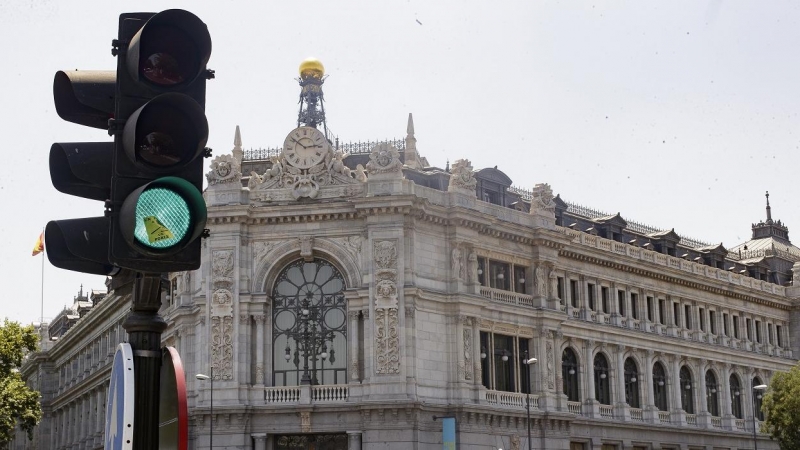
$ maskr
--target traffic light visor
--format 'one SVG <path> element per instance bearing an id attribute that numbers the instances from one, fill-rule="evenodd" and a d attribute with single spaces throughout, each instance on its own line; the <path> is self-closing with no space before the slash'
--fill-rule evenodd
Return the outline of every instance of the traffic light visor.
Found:
<path id="1" fill-rule="evenodd" d="M 207 143 L 208 133 L 208 124 L 204 113 L 199 104 L 187 95 L 175 93 L 167 93 L 158 96 L 137 110 L 126 123 L 123 138 L 125 151 L 131 161 L 149 170 L 165 172 L 177 170 L 185 166 L 197 158 Z"/>
<path id="2" fill-rule="evenodd" d="M 153 254 L 168 254 L 181 249 L 187 244 L 199 236 L 205 225 L 207 213 L 203 197 L 192 184 L 183 179 L 175 177 L 165 177 L 154 181 L 133 192 L 125 201 L 121 210 L 120 226 L 127 241 Z"/>
<path id="3" fill-rule="evenodd" d="M 174 9 L 161 12 L 152 17 L 132 39 L 128 54 L 128 70 L 135 79 L 146 82 L 156 89 L 170 89 L 192 83 L 205 68 L 211 52 L 211 40 L 207 27 L 198 17 L 186 11 Z"/>

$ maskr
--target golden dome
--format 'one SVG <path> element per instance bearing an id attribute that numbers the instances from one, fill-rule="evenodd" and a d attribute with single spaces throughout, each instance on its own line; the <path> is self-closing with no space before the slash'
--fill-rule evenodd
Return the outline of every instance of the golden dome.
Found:
<path id="1" fill-rule="evenodd" d="M 316 78 L 321 78 L 324 74 L 324 67 L 322 63 L 316 58 L 311 57 L 306 59 L 300 64 L 299 71 L 301 77 L 312 76 Z"/>

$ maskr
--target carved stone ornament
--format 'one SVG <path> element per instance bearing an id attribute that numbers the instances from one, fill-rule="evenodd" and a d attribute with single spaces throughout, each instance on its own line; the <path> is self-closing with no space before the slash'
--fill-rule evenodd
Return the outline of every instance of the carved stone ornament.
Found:
<path id="1" fill-rule="evenodd" d="M 451 174 L 449 182 L 448 191 L 454 191 L 456 190 L 467 191 L 474 195 L 477 182 L 475 178 L 472 166 L 469 160 L 464 159 L 460 159 L 455 162 L 451 168 Z"/>
<path id="2" fill-rule="evenodd" d="M 303 259 L 308 262 L 313 261 L 313 246 L 314 238 L 311 236 L 302 236 L 299 238 L 300 244 L 300 254 Z"/>
<path id="3" fill-rule="evenodd" d="M 478 260 L 476 252 L 474 250 L 470 252 L 468 258 L 468 270 L 467 272 L 469 277 L 468 280 L 469 283 L 476 284 L 479 282 L 478 267 Z"/>
<path id="4" fill-rule="evenodd" d="M 233 280 L 234 254 L 233 250 L 220 250 L 213 252 L 212 261 L 212 268 L 213 272 L 212 279 L 215 287 L 227 287 L 233 285 Z"/>
<path id="5" fill-rule="evenodd" d="M 520 436 L 517 434 L 513 434 L 510 439 L 510 450 L 520 450 L 521 448 L 521 443 Z"/>
<path id="6" fill-rule="evenodd" d="M 362 236 L 357 235 L 342 237 L 326 238 L 333 242 L 348 252 L 352 256 L 355 261 L 359 261 L 359 257 L 360 257 L 363 239 Z"/>
<path id="7" fill-rule="evenodd" d="M 225 154 L 215 157 L 211 164 L 211 169 L 206 175 L 209 185 L 212 186 L 223 183 L 237 183 L 238 187 L 242 176 L 240 164 L 232 155 Z"/>
<path id="8" fill-rule="evenodd" d="M 256 364 L 255 373 L 255 380 L 256 384 L 263 384 L 264 380 L 264 368 L 262 364 Z"/>
<path id="9" fill-rule="evenodd" d="M 270 157 L 271 166 L 262 174 L 251 172 L 248 184 L 251 202 L 266 202 L 296 199 L 303 197 L 314 198 L 332 198 L 359 195 L 363 190 L 363 183 L 366 179 L 366 173 L 362 167 L 354 171 L 348 168 L 343 161 L 345 155 L 327 146 L 324 157 L 319 163 L 307 168 L 294 166 L 288 162 L 283 154 Z M 348 186 L 358 187 L 358 189 L 346 189 Z M 326 189 L 341 187 L 345 189 Z"/>
<path id="10" fill-rule="evenodd" d="M 555 211 L 555 205 L 553 192 L 549 184 L 545 183 L 540 183 L 535 185 L 532 191 L 531 209 L 531 213 L 534 213 L 538 211 L 546 211 L 552 213 Z"/>
<path id="11" fill-rule="evenodd" d="M 454 246 L 451 252 L 451 264 L 453 277 L 461 280 L 465 280 L 465 269 L 463 261 L 463 254 L 462 250 L 458 245 L 454 245 Z"/>
<path id="12" fill-rule="evenodd" d="M 377 362 L 375 369 L 377 375 L 386 375 L 399 374 L 400 359 L 399 355 L 397 281 L 397 240 L 376 240 L 373 244 L 373 256 L 376 267 L 375 302 L 375 358 Z"/>
<path id="13" fill-rule="evenodd" d="M 390 269 L 396 266 L 397 260 L 396 240 L 379 240 L 374 242 L 374 259 L 379 269 Z"/>
<path id="14" fill-rule="evenodd" d="M 549 273 L 547 265 L 541 262 L 534 270 L 534 274 L 535 288 L 537 295 L 547 298 L 548 292 L 548 285 Z"/>
<path id="15" fill-rule="evenodd" d="M 376 374 L 383 375 L 399 374 L 399 350 L 398 327 L 398 312 L 396 308 L 377 308 L 375 320 L 376 324 Z"/>
<path id="16" fill-rule="evenodd" d="M 309 433 L 311 430 L 311 420 L 310 411 L 300 411 L 300 427 L 302 433 Z"/>
<path id="17" fill-rule="evenodd" d="M 398 178 L 402 178 L 402 164 L 398 150 L 390 143 L 382 142 L 375 146 L 369 156 L 370 161 L 366 164 L 366 170 L 369 175 L 394 173 Z"/>
<path id="18" fill-rule="evenodd" d="M 554 389 L 554 364 L 553 345 L 551 341 L 547 341 L 546 346 L 546 355 L 547 385 L 548 389 Z"/>
<path id="19" fill-rule="evenodd" d="M 277 246 L 279 242 L 277 241 L 258 241 L 253 244 L 254 258 L 256 264 L 263 260 L 271 250 Z"/>
<path id="20" fill-rule="evenodd" d="M 465 379 L 470 381 L 472 378 L 472 371 L 468 369 L 473 366 L 472 361 L 472 354 L 473 350 L 472 343 L 472 330 L 469 328 L 464 328 L 463 331 L 464 353 L 464 365 L 467 369 L 464 371 Z"/>
<path id="21" fill-rule="evenodd" d="M 212 316 L 211 321 L 212 340 L 211 344 L 212 362 L 215 368 L 214 375 L 215 380 L 233 380 L 232 348 L 233 316 L 226 316 L 222 317 Z"/>

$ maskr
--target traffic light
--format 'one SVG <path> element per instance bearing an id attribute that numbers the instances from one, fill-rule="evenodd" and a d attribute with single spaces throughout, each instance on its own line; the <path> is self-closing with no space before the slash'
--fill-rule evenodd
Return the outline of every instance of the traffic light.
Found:
<path id="1" fill-rule="evenodd" d="M 117 266 L 148 272 L 168 272 L 198 269 L 200 265 L 200 240 L 206 221 L 206 207 L 201 193 L 203 177 L 203 157 L 209 155 L 205 147 L 208 136 L 208 126 L 204 111 L 206 79 L 214 75 L 205 68 L 211 53 L 211 39 L 205 24 L 191 13 L 181 10 L 166 10 L 151 17 L 142 25 L 121 17 L 116 80 L 115 141 L 111 198 L 111 234 L 109 260 Z"/>
<path id="2" fill-rule="evenodd" d="M 204 111 L 206 80 L 214 74 L 205 68 L 211 52 L 211 40 L 206 25 L 193 14 L 182 10 L 169 10 L 159 13 L 127 13 L 120 15 L 118 38 L 113 41 L 112 55 L 117 56 L 117 71 L 57 72 L 54 82 L 54 98 L 58 114 L 66 120 L 87 126 L 108 129 L 115 142 L 53 144 L 50 155 L 51 178 L 57 190 L 76 196 L 105 201 L 105 216 L 48 222 L 45 232 L 45 243 L 50 261 L 58 267 L 83 272 L 109 275 L 121 268 L 145 272 L 171 272 L 197 269 L 200 265 L 200 237 L 204 232 L 207 214 L 202 194 L 203 158 L 211 155 L 207 148 L 208 126 Z"/>

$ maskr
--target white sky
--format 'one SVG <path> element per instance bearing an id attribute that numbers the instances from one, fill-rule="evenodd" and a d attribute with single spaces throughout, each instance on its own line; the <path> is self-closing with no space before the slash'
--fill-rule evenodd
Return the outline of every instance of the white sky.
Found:
<path id="1" fill-rule="evenodd" d="M 295 80 L 299 63 L 312 54 L 322 60 L 330 76 L 325 85 L 328 126 L 345 141 L 404 137 L 408 112 L 413 112 L 419 151 L 432 164 L 443 168 L 447 159 L 468 158 L 476 169 L 497 165 L 521 188 L 545 181 L 564 199 L 686 235 L 729 247 L 749 239 L 751 223 L 764 219 L 764 191 L 770 190 L 773 218 L 785 221 L 796 244 L 800 242 L 800 209 L 791 202 L 798 200 L 800 98 L 797 44 L 800 40 L 799 1 L 651 1 L 577 2 L 513 1 L 491 2 L 461 1 L 264 2 L 250 1 L 134 2 L 41 0 L 28 2 L 0 0 L 0 53 L 4 61 L 0 75 L 3 104 L 0 113 L 5 163 L 0 179 L 1 233 L 4 239 L 0 276 L 7 295 L 0 305 L 0 316 L 31 323 L 40 317 L 41 256 L 30 257 L 35 240 L 48 220 L 102 215 L 102 203 L 57 193 L 49 180 L 48 153 L 52 142 L 109 141 L 106 132 L 63 122 L 54 111 L 51 85 L 56 70 L 114 70 L 115 62 L 109 51 L 120 13 L 185 7 L 208 23 L 214 47 L 209 65 L 218 77 L 208 83 L 209 145 L 219 154 L 231 151 L 235 126 L 240 124 L 244 147 L 277 147 L 296 123 L 298 88 Z M 104 289 L 103 277 L 64 271 L 44 263 L 44 316 L 52 318 L 72 300 L 82 282 L 85 289 Z"/>

